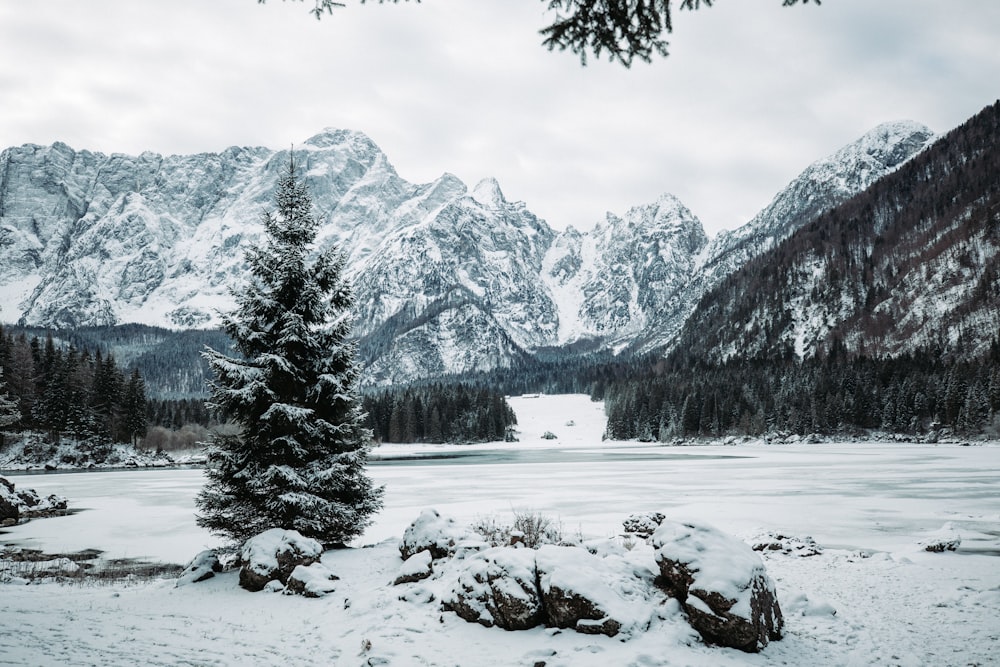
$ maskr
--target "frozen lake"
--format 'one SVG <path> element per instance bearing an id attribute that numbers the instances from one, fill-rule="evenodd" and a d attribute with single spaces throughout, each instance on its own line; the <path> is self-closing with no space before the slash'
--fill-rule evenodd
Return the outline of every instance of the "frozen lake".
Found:
<path id="1" fill-rule="evenodd" d="M 520 420 L 521 442 L 511 444 L 383 446 L 373 451 L 372 477 L 386 487 L 385 508 L 359 542 L 372 543 L 399 536 L 423 508 L 432 507 L 466 522 L 489 514 L 508 515 L 514 510 L 536 510 L 559 518 L 567 534 L 608 537 L 619 531 L 622 519 L 634 511 L 660 510 L 672 518 L 701 518 L 746 539 L 767 529 L 811 536 L 828 547 L 874 551 L 895 551 L 911 546 L 924 534 L 950 521 L 966 535 L 962 552 L 1000 553 L 1000 447 L 871 443 L 670 447 L 651 444 L 600 442 L 603 418 L 600 406 L 578 396 L 510 399 Z M 69 497 L 77 515 L 32 522 L 9 529 L 3 540 L 56 552 L 101 548 L 110 557 L 146 558 L 181 563 L 218 541 L 194 524 L 194 498 L 203 481 L 201 469 L 7 475 L 16 483 Z M 558 434 L 556 441 L 540 438 L 546 430 Z"/>

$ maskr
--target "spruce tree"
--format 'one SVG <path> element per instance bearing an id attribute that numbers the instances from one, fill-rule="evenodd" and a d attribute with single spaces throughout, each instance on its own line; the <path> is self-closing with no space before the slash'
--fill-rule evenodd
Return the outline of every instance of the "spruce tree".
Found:
<path id="1" fill-rule="evenodd" d="M 132 446 L 137 446 L 139 439 L 145 436 L 148 427 L 147 418 L 147 405 L 145 383 L 137 368 L 134 369 L 128 382 L 125 386 L 123 394 L 123 416 L 122 425 L 124 434 L 128 437 Z"/>
<path id="2" fill-rule="evenodd" d="M 2 366 L 0 366 L 0 450 L 5 446 L 5 436 L 3 429 L 16 424 L 21 420 L 21 415 L 16 401 L 9 398 L 6 389 Z"/>
<path id="3" fill-rule="evenodd" d="M 245 254 L 251 276 L 242 290 L 234 292 L 237 308 L 223 317 L 223 325 L 240 357 L 230 357 L 209 348 L 204 353 L 216 377 L 211 383 L 212 407 L 230 417 L 240 427 L 238 435 L 215 437 L 209 451 L 208 481 L 198 497 L 198 524 L 237 542 L 271 528 L 293 529 L 328 546 L 343 543 L 361 534 L 381 506 L 383 489 L 373 485 L 365 470 L 372 435 L 363 425 L 364 416 L 356 388 L 359 369 L 355 361 L 356 344 L 349 339 L 352 299 L 344 274 L 345 256 L 336 249 L 315 253 L 313 248 L 318 226 L 312 211 L 312 201 L 290 158 L 289 167 L 278 182 L 275 212 L 264 212 L 265 242 Z"/>

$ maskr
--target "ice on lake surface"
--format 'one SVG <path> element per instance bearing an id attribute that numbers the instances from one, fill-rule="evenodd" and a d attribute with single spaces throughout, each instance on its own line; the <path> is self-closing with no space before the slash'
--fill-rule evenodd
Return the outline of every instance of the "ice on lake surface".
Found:
<path id="1" fill-rule="evenodd" d="M 386 486 L 385 507 L 357 544 L 377 544 L 400 536 L 411 521 L 430 506 L 463 522 L 529 508 L 559 518 L 566 534 L 603 537 L 620 533 L 622 520 L 632 512 L 660 510 L 670 518 L 704 520 L 747 541 L 767 531 L 814 538 L 825 553 L 813 558 L 767 557 L 769 571 L 779 583 L 779 596 L 789 617 L 788 636 L 766 651 L 789 664 L 922 664 L 930 651 L 938 664 L 970 664 L 989 654 L 1000 636 L 1000 447 L 994 444 L 966 447 L 948 444 L 849 443 L 672 447 L 631 442 L 602 442 L 602 406 L 577 396 L 511 399 L 519 421 L 520 443 L 475 445 L 386 445 L 373 450 L 372 477 Z M 1 540 L 58 554 L 97 547 L 108 557 L 145 558 L 181 564 L 218 541 L 194 523 L 194 498 L 202 483 L 201 470 L 154 470 L 10 476 L 14 483 L 69 497 L 72 506 L 86 510 L 70 516 L 34 521 L 8 529 Z M 468 652 L 449 662 L 439 651 L 431 626 L 414 635 L 399 631 L 420 649 L 423 663 L 391 662 L 387 664 L 525 664 L 523 651 L 505 662 L 485 663 Z M 611 641 L 604 662 L 548 660 L 548 664 L 669 664 L 664 656 L 641 663 L 642 644 L 633 639 L 619 651 Z M 963 537 L 958 552 L 932 555 L 920 550 L 919 541 L 949 522 Z M 686 664 L 763 664 L 748 657 L 696 652 L 683 654 Z M 529 633 L 531 650 L 543 651 L 565 640 Z M 688 640 L 675 637 L 659 640 L 675 651 Z M 393 546 L 373 550 L 387 559 L 398 558 Z M 489 656 L 494 637 L 477 639 Z M 541 438 L 545 430 L 557 434 L 555 441 Z M 589 638 L 573 650 L 600 640 Z M 20 606 L 31 603 L 19 592 Z"/>
<path id="2" fill-rule="evenodd" d="M 374 543 L 399 535 L 423 508 L 431 507 L 465 521 L 527 508 L 556 516 L 568 531 L 605 537 L 620 532 L 621 521 L 632 512 L 658 510 L 670 516 L 703 519 L 746 539 L 767 529 L 806 534 L 829 546 L 877 551 L 901 549 L 948 520 L 985 534 L 1000 523 L 1000 451 L 997 447 L 871 443 L 670 447 L 655 444 L 602 442 L 603 414 L 600 405 L 578 396 L 511 400 L 521 423 L 521 442 L 477 445 L 385 445 L 374 450 L 371 476 L 386 487 L 386 507 L 359 542 Z M 15 483 L 70 497 L 72 506 L 87 510 L 71 516 L 32 522 L 12 529 L 4 540 L 25 542 L 51 553 L 102 548 L 108 557 L 148 558 L 184 564 L 196 551 L 216 545 L 217 540 L 194 524 L 194 498 L 202 483 L 201 470 L 152 470 L 11 476 Z M 1000 544 L 965 540 L 966 548 L 999 549 Z M 557 434 L 557 441 L 540 438 L 546 429 Z"/>

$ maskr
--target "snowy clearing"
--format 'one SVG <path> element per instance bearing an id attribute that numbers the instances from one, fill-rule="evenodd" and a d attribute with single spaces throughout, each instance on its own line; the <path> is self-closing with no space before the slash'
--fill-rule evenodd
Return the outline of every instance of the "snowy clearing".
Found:
<path id="1" fill-rule="evenodd" d="M 1000 447 L 863 443 L 673 447 L 601 441 L 602 407 L 576 395 L 511 399 L 520 423 L 521 443 L 466 446 L 385 446 L 376 450 L 372 476 L 386 487 L 386 508 L 358 543 L 369 547 L 327 552 L 321 562 L 340 577 L 332 594 L 320 599 L 247 592 L 237 586 L 235 571 L 177 589 L 172 579 L 104 584 L 0 584 L 0 665 L 177 665 L 297 664 L 302 665 L 646 665 L 995 665 L 1000 621 Z M 513 633 L 468 623 L 438 607 L 441 581 L 391 586 L 403 565 L 397 546 L 407 526 L 428 506 L 466 523 L 492 515 L 507 522 L 515 509 L 544 512 L 560 520 L 565 536 L 610 537 L 621 532 L 621 521 L 634 512 L 660 511 L 672 520 L 702 520 L 750 543 L 765 533 L 780 533 L 793 548 L 761 551 L 785 616 L 785 637 L 755 655 L 703 645 L 675 606 L 665 605 L 646 632 L 625 640 L 541 628 Z M 130 471 L 7 476 L 18 485 L 68 497 L 77 514 L 33 521 L 7 529 L 0 541 L 60 554 L 102 548 L 105 557 L 143 558 L 182 564 L 219 542 L 195 525 L 193 497 L 203 482 L 200 470 L 136 470 Z M 921 546 L 944 532 L 960 535 L 958 550 L 930 554 Z M 821 553 L 803 558 L 794 550 L 811 536 Z"/>

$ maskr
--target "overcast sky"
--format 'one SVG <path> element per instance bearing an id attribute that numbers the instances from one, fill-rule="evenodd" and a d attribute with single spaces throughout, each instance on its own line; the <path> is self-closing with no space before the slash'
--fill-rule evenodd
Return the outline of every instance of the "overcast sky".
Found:
<path id="1" fill-rule="evenodd" d="M 554 227 L 589 228 L 609 211 L 620 213 L 670 191 L 700 218 L 710 234 L 742 225 L 803 168 L 886 120 L 913 119 L 944 133 L 1000 97 L 1000 3 L 993 0 L 837 0 L 782 9 L 780 0 L 717 0 L 713 7 L 675 13 L 670 57 L 626 68 L 598 60 L 583 68 L 574 54 L 545 51 L 537 31 L 548 23 L 541 0 L 434 0 L 397 5 L 359 4 L 355 1 L 318 22 L 307 12 L 313 2 L 233 0 L 0 0 L 0 147 L 62 141 L 75 148 L 106 152 L 182 154 L 221 150 L 234 144 L 284 148 L 329 127 L 363 130 L 383 149 L 404 180 L 426 183 L 449 171 L 473 187 L 482 177 L 496 176 L 508 199 L 521 200 Z"/>

